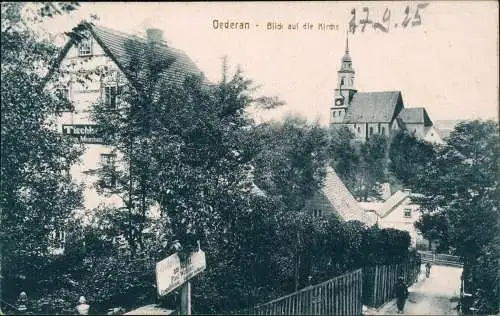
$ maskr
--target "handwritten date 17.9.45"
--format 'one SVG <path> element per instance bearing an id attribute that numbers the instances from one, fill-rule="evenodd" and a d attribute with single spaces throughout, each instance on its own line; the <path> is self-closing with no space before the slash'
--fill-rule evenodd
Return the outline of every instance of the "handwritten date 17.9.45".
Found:
<path id="1" fill-rule="evenodd" d="M 368 7 L 364 7 L 362 10 L 362 18 L 358 21 L 356 17 L 357 13 L 355 7 L 351 11 L 351 19 L 349 23 L 349 32 L 354 34 L 359 26 L 361 32 L 364 32 L 367 25 L 371 25 L 373 29 L 384 32 L 388 33 L 391 25 L 391 12 L 387 7 L 382 16 L 382 21 L 374 21 L 370 19 L 370 13 Z M 422 3 L 424 4 L 419 4 L 414 8 L 410 8 L 410 6 L 406 6 L 402 20 L 392 22 L 393 24 L 392 26 L 397 28 L 400 21 L 401 26 L 404 28 L 411 24 L 412 27 L 416 26 L 421 25 L 422 21 L 421 17 L 423 9 L 427 7 L 430 3 Z"/>

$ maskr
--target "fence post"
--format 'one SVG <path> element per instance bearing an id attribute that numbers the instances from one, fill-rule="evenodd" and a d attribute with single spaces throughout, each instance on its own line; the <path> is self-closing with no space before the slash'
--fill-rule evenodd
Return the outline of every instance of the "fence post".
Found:
<path id="1" fill-rule="evenodd" d="M 359 278 L 362 280 L 358 281 L 358 284 L 360 293 L 359 294 L 359 302 L 361 306 L 358 306 L 358 308 L 356 312 L 358 314 L 362 313 L 363 299 L 363 271 L 362 269 L 358 275 L 358 279 Z"/>
<path id="2" fill-rule="evenodd" d="M 373 296 L 373 304 L 376 308 L 377 304 L 378 300 L 377 301 L 377 296 L 378 272 L 378 265 L 376 265 L 375 268 L 374 280 L 374 284 L 373 289 L 374 287 Z"/>

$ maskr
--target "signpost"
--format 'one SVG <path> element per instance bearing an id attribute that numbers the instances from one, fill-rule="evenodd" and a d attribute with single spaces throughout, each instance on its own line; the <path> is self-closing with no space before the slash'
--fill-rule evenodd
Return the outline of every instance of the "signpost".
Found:
<path id="1" fill-rule="evenodd" d="M 190 315 L 191 313 L 191 307 L 190 284 L 189 280 L 206 269 L 205 253 L 200 249 L 198 251 L 191 253 L 185 264 L 182 264 L 178 254 L 176 253 L 164 259 L 156 264 L 156 271 L 157 287 L 159 296 L 164 296 L 171 292 L 175 289 L 182 285 L 181 296 L 181 314 Z"/>

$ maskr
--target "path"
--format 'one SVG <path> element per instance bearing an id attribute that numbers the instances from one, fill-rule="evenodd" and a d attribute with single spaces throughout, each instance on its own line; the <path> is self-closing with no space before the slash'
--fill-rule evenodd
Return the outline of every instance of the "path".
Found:
<path id="1" fill-rule="evenodd" d="M 422 271 L 418 282 L 408 289 L 410 293 L 404 309 L 404 314 L 409 315 L 457 315 L 456 307 L 458 303 L 456 299 L 459 295 L 460 283 L 460 279 L 462 268 L 434 265 L 431 270 L 431 274 L 429 278 L 425 278 L 425 271 Z M 377 311 L 377 315 L 392 315 L 397 314 L 397 308 L 395 304 L 395 299 Z"/>

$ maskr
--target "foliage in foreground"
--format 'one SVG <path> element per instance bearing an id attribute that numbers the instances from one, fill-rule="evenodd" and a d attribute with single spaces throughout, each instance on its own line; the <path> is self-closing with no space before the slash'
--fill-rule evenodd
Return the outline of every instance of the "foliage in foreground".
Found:
<path id="1" fill-rule="evenodd" d="M 70 139 L 64 138 L 55 128 L 54 118 L 62 107 L 68 103 L 56 93 L 44 90 L 43 77 L 50 65 L 56 49 L 50 42 L 40 39 L 31 27 L 36 20 L 25 20 L 22 15 L 23 3 L 1 3 L 1 74 L 1 145 L 0 228 L 0 273 L 3 277 L 0 281 L 0 294 L 6 301 L 13 302 L 20 291 L 37 281 L 51 263 L 47 247 L 53 243 L 51 234 L 69 216 L 69 211 L 81 205 L 81 189 L 72 183 L 66 172 L 78 159 L 82 149 Z M 54 8 L 63 12 L 75 7 L 69 3 L 62 8 L 44 3 L 42 7 L 43 14 L 52 14 Z M 7 290 L 2 292 L 2 287 Z"/>

